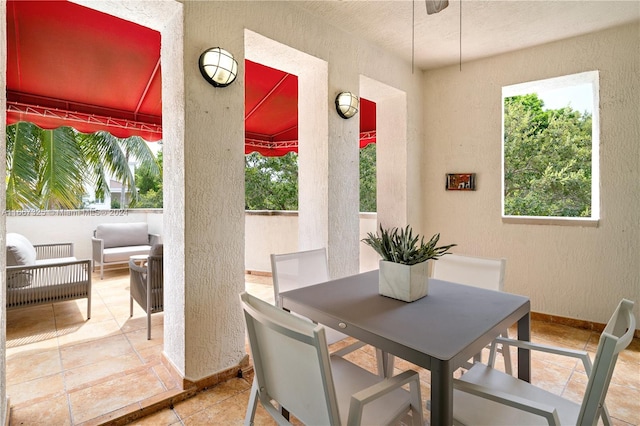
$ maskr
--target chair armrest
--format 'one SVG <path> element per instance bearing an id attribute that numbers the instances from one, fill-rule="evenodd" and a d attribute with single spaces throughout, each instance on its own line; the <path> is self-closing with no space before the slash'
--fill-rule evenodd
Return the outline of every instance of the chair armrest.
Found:
<path id="1" fill-rule="evenodd" d="M 68 243 L 37 244 L 32 245 L 36 251 L 36 259 L 49 259 L 69 257 L 74 257 L 74 244 L 70 242 Z"/>
<path id="2" fill-rule="evenodd" d="M 582 361 L 584 367 L 587 375 L 591 375 L 591 369 L 592 365 L 588 354 L 586 351 L 570 349 L 525 341 L 501 337 L 497 337 L 494 342 L 502 344 L 504 349 L 508 351 L 508 346 L 512 346 L 525 349 L 576 358 Z M 494 347 L 491 351 L 495 351 Z"/>
<path id="3" fill-rule="evenodd" d="M 104 249 L 104 240 L 93 237 L 91 237 L 92 245 L 92 259 L 101 263 L 103 261 L 102 257 Z"/>
<path id="4" fill-rule="evenodd" d="M 81 260 L 73 260 L 55 263 L 50 263 L 38 265 L 24 265 L 10 266 L 6 267 L 6 272 L 24 271 L 33 270 L 40 270 L 65 266 L 74 265 L 90 264 L 91 260 L 89 259 L 83 259 Z"/>
<path id="5" fill-rule="evenodd" d="M 149 245 L 151 245 L 158 244 L 162 242 L 161 237 L 159 234 L 151 234 L 150 232 L 149 237 Z"/>
<path id="6" fill-rule="evenodd" d="M 140 273 L 147 273 L 147 267 L 145 266 L 139 266 L 138 263 L 137 265 L 133 259 L 129 259 L 129 268 L 134 271 Z"/>
<path id="7" fill-rule="evenodd" d="M 347 424 L 352 425 L 360 424 L 364 407 L 368 403 L 378 398 L 407 384 L 411 384 L 412 405 L 415 410 L 422 410 L 421 404 L 420 387 L 419 377 L 418 373 L 412 370 L 408 370 L 395 376 L 383 380 L 375 384 L 352 395 L 351 399 Z"/>
<path id="8" fill-rule="evenodd" d="M 549 425 L 560 425 L 560 422 L 557 411 L 554 407 L 514 395 L 488 388 L 484 386 L 464 381 L 457 379 L 453 379 L 454 389 L 487 399 L 495 402 L 537 415 L 545 418 Z"/>
<path id="9" fill-rule="evenodd" d="M 28 281 L 17 287 L 17 289 L 24 287 L 45 287 L 62 284 L 73 283 L 80 281 L 85 281 L 91 284 L 91 259 L 79 260 L 28 266 L 23 265 L 7 267 L 6 270 L 7 283 L 13 277 L 22 274 Z"/>

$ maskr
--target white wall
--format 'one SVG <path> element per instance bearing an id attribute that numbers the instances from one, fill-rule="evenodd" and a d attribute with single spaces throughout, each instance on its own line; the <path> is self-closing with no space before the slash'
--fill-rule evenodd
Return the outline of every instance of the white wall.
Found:
<path id="1" fill-rule="evenodd" d="M 286 253 L 298 251 L 298 212 L 268 211 L 257 212 L 247 211 L 245 218 L 245 270 L 252 271 L 271 273 L 270 255 L 274 253 Z M 359 272 L 377 269 L 379 256 L 369 247 L 359 242 L 361 248 L 359 262 Z M 376 232 L 377 222 L 377 213 L 359 213 L 359 240 L 365 238 L 368 232 Z M 319 248 L 321 246 L 314 246 L 307 249 Z M 338 275 L 331 278 L 339 278 Z"/>
<path id="2" fill-rule="evenodd" d="M 92 259 L 92 253 L 91 238 L 97 225 L 104 223 L 129 222 L 148 222 L 149 232 L 163 236 L 162 210 L 135 210 L 75 210 L 57 211 L 7 212 L 6 217 L 6 230 L 24 235 L 33 244 L 43 244 L 65 242 L 73 242 L 75 257 L 79 259 Z"/>
<path id="3" fill-rule="evenodd" d="M 640 105 L 640 22 L 621 27 L 470 63 L 463 63 L 461 72 L 457 66 L 425 72 L 424 150 L 422 161 L 422 187 L 426 196 L 422 206 L 425 215 L 424 226 L 430 233 L 441 232 L 443 243 L 458 243 L 455 252 L 507 258 L 505 290 L 531 297 L 533 311 L 597 322 L 605 323 L 622 297 L 640 302 Z M 508 224 L 501 222 L 501 86 L 588 71 L 600 71 L 600 123 L 601 219 L 597 228 L 566 226 Z M 444 191 L 444 173 L 473 172 L 477 173 L 477 192 Z"/>
<path id="4" fill-rule="evenodd" d="M 298 251 L 298 212 L 275 212 L 265 211 L 255 212 L 247 211 L 245 218 L 245 270 L 252 271 L 271 273 L 270 254 L 288 253 Z M 319 248 L 321 246 L 308 248 Z"/>
<path id="5" fill-rule="evenodd" d="M 70 210 L 62 214 L 58 211 L 45 211 L 28 215 L 24 212 L 8 212 L 6 222 L 7 232 L 14 232 L 22 234 L 34 244 L 43 244 L 57 242 L 74 242 L 75 257 L 81 259 L 91 258 L 92 250 L 90 238 L 98 224 L 120 222 L 146 222 L 149 227 L 149 232 L 163 236 L 163 215 L 161 210 L 138 210 L 126 211 L 126 215 L 119 211 L 92 211 Z M 298 211 L 246 211 L 245 216 L 245 270 L 271 273 L 270 254 L 294 252 L 298 250 Z M 378 256 L 373 250 L 361 243 L 360 271 L 367 271 L 377 268 Z M 377 213 L 361 213 L 359 219 L 359 239 L 364 238 L 368 232 L 375 232 L 377 224 Z"/>
<path id="6" fill-rule="evenodd" d="M 378 269 L 378 264 L 380 257 L 372 248 L 360 242 L 360 272 L 364 272 L 372 270 Z M 367 233 L 376 233 L 378 229 L 378 218 L 376 213 L 360 213 L 359 239 L 361 240 L 367 237 Z"/>

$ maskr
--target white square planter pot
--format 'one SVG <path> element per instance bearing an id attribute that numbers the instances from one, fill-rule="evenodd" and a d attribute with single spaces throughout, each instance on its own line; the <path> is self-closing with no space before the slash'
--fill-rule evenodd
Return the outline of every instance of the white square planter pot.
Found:
<path id="1" fill-rule="evenodd" d="M 387 261 L 379 260 L 379 292 L 381 295 L 408 302 L 412 302 L 421 298 L 428 294 L 428 282 L 429 260 L 415 265 L 405 265 Z"/>

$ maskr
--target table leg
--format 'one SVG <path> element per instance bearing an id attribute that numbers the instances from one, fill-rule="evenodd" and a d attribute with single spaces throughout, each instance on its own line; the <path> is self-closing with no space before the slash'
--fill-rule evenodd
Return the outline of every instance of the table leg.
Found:
<path id="1" fill-rule="evenodd" d="M 378 348 L 376 348 L 376 353 L 378 372 L 378 376 L 385 378 L 389 378 L 393 376 L 394 359 L 395 359 L 394 355 L 385 352 Z"/>
<path id="2" fill-rule="evenodd" d="M 449 363 L 433 359 L 431 366 L 431 425 L 453 425 L 453 372 Z"/>
<path id="3" fill-rule="evenodd" d="M 531 380 L 531 365 L 530 350 L 522 348 L 518 348 L 518 378 L 525 381 L 530 382 Z M 517 326 L 518 340 L 526 341 L 530 341 L 531 337 L 530 326 L 530 312 L 529 312 L 519 320 Z"/>

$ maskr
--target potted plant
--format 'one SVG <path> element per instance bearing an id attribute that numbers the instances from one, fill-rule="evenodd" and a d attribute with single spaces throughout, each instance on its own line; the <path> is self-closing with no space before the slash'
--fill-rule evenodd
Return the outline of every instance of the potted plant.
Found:
<path id="1" fill-rule="evenodd" d="M 361 241 L 373 248 L 381 257 L 379 264 L 379 291 L 382 295 L 409 302 L 419 299 L 427 295 L 428 291 L 428 282 L 429 260 L 438 258 L 446 254 L 455 244 L 436 247 L 441 234 L 434 234 L 427 243 L 418 233 L 414 236 L 411 226 L 407 225 L 404 229 L 393 228 L 387 229 L 380 225 L 379 234 L 370 233 Z"/>

